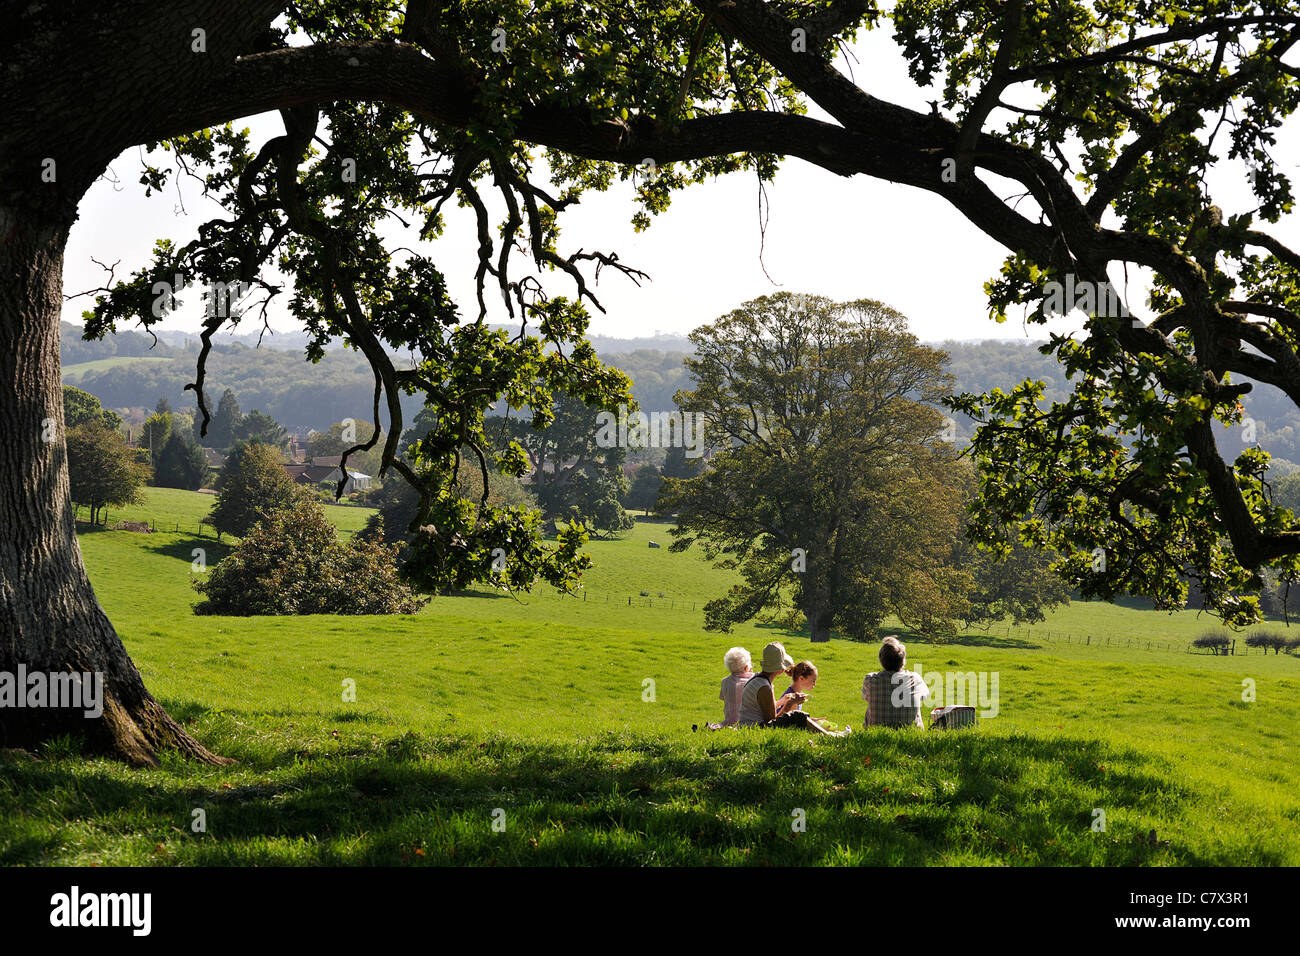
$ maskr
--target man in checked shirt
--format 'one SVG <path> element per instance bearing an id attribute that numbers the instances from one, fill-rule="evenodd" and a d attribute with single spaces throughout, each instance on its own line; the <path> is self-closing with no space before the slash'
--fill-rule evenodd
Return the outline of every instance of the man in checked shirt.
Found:
<path id="1" fill-rule="evenodd" d="M 862 698 L 868 703 L 864 726 L 887 726 L 896 727 L 915 726 L 924 729 L 921 707 L 922 700 L 930 696 L 930 691 L 919 673 L 904 670 L 907 650 L 894 634 L 884 638 L 878 656 L 884 670 L 867 674 L 863 681 Z"/>

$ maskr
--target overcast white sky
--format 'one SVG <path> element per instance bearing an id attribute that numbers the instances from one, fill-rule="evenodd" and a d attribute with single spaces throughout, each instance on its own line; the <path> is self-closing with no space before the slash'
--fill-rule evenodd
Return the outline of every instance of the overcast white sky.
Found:
<path id="1" fill-rule="evenodd" d="M 637 236 L 628 222 L 634 210 L 632 182 L 617 184 L 606 194 L 593 194 L 561 214 L 561 252 L 589 249 L 618 252 L 621 261 L 648 272 L 653 280 L 640 286 L 607 270 L 596 290 L 608 314 L 593 314 L 592 334 L 627 337 L 669 333 L 684 334 L 754 297 L 782 290 L 819 294 L 840 300 L 863 297 L 878 299 L 903 312 L 920 339 L 1045 338 L 1046 328 L 1013 321 L 999 325 L 988 318 L 982 284 L 997 273 L 1006 252 L 939 199 L 922 191 L 860 177 L 845 179 L 791 158 L 767 190 L 770 208 L 764 258 L 770 280 L 759 263 L 758 189 L 752 174 L 738 174 L 686 189 L 648 231 Z M 192 182 L 184 186 L 187 215 L 181 214 L 175 190 L 147 199 L 138 183 L 139 153 L 132 149 L 112 164 L 119 183 L 98 182 L 84 201 L 66 253 L 65 293 L 101 286 L 105 275 L 90 259 L 111 263 L 120 258 L 119 278 L 143 264 L 156 237 L 188 241 L 198 223 L 219 211 L 199 197 Z M 858 83 L 877 96 L 922 110 L 935 93 L 914 87 L 886 27 L 860 35 L 852 70 Z M 476 243 L 471 212 L 450 207 L 447 236 L 434 245 L 435 258 L 466 318 L 477 314 L 473 285 Z M 1250 204 L 1240 170 L 1225 170 L 1217 192 L 1229 212 Z M 163 327 L 197 331 L 201 307 L 191 295 L 191 305 L 168 318 Z M 1139 318 L 1147 316 L 1143 278 L 1132 270 L 1126 303 Z M 277 115 L 249 119 L 253 132 L 271 136 L 283 131 Z M 547 280 L 551 293 L 573 295 L 567 279 L 552 273 Z M 70 302 L 64 318 L 77 322 L 89 299 Z M 506 319 L 499 301 L 489 293 L 490 320 Z M 1052 329 L 1078 328 L 1080 315 L 1052 322 Z M 282 312 L 271 324 L 278 329 L 294 328 Z M 1295 230 L 1293 221 L 1277 232 L 1285 239 Z M 1112 272 L 1112 278 L 1123 293 L 1123 274 Z"/>

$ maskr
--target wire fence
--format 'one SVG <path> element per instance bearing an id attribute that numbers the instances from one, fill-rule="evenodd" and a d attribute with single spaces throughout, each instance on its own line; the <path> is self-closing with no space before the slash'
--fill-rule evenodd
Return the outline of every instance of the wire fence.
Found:
<path id="1" fill-rule="evenodd" d="M 989 636 L 997 636 L 993 632 L 1004 632 L 1007 638 L 1020 637 L 1027 641 L 1036 639 L 1051 644 L 1066 644 L 1089 647 L 1111 647 L 1136 650 L 1202 654 L 1209 656 L 1241 656 L 1267 654 L 1273 649 L 1266 647 L 1253 647 L 1246 644 L 1247 635 L 1229 638 L 1229 644 L 1218 649 L 1194 646 L 1192 637 L 1185 640 L 1135 637 L 1119 637 L 1112 635 L 1082 635 L 1071 632 L 1043 627 L 1039 628 L 1026 627 L 1018 628 L 1014 625 L 1001 625 L 989 630 Z"/>
<path id="2" fill-rule="evenodd" d="M 135 518 L 122 518 L 121 513 L 115 518 L 106 510 L 101 513 L 97 526 L 109 530 L 118 530 L 119 525 L 124 524 L 147 525 L 151 533 L 161 532 L 170 533 L 185 533 L 216 540 L 219 536 L 214 526 L 205 519 L 196 519 L 183 520 L 175 518 L 159 519 L 153 517 Z M 74 508 L 74 516 L 77 521 L 89 524 L 89 507 L 79 506 Z"/>

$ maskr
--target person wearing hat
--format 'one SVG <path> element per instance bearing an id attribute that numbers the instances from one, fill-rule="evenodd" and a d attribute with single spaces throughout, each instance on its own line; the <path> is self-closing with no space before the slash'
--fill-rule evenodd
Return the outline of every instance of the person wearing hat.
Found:
<path id="1" fill-rule="evenodd" d="M 805 713 L 795 708 L 807 698 L 807 694 L 795 693 L 786 695 L 778 707 L 771 682 L 777 675 L 787 673 L 795 664 L 780 642 L 772 642 L 764 648 L 761 663 L 762 671 L 751 678 L 745 685 L 741 695 L 738 726 L 781 727 L 796 727 L 827 736 L 847 736 L 851 731 L 850 726 L 837 733 L 829 732 Z"/>

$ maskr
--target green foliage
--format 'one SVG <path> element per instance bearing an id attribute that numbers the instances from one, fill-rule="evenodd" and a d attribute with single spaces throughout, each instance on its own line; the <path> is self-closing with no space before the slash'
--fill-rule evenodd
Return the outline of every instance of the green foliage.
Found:
<path id="1" fill-rule="evenodd" d="M 1008 618 L 1016 624 L 1040 622 L 1056 606 L 1069 603 L 1069 594 L 1064 580 L 1053 570 L 1061 556 L 1047 547 L 1029 544 L 1016 537 L 1004 536 L 993 546 L 972 544 L 964 528 L 956 540 L 951 563 L 970 574 L 971 586 L 967 596 L 968 610 L 961 616 L 966 628 L 983 627 Z M 973 468 L 966 466 L 961 471 L 961 482 L 967 509 L 971 509 L 980 484 Z"/>
<path id="2" fill-rule="evenodd" d="M 698 541 L 710 559 L 739 570 L 745 582 L 706 605 L 706 627 L 725 630 L 762 612 L 789 604 L 803 612 L 816 639 L 827 639 L 832 627 L 852 637 L 866 637 L 892 612 L 928 633 L 949 631 L 966 609 L 969 575 L 948 565 L 960 519 L 960 489 L 952 450 L 937 439 L 944 423 L 933 405 L 949 386 L 942 353 L 918 344 L 900 314 L 872 300 L 836 304 L 824 299 L 783 293 L 754 300 L 691 335 L 699 357 L 686 362 L 698 385 L 678 395 L 678 404 L 705 414 L 710 444 L 722 445 L 705 472 L 695 479 L 665 479 L 660 507 L 679 513 L 671 551 L 681 551 Z"/>
<path id="3" fill-rule="evenodd" d="M 647 515 L 656 507 L 664 477 L 659 468 L 647 463 L 638 469 L 622 502 L 626 508 L 644 511 Z"/>
<path id="4" fill-rule="evenodd" d="M 153 484 L 162 487 L 193 491 L 205 486 L 210 472 L 204 453 L 188 433 L 180 429 L 172 431 L 157 457 Z"/>
<path id="5" fill-rule="evenodd" d="M 242 414 L 234 392 L 230 389 L 226 389 L 221 396 L 204 438 L 204 444 L 220 451 L 228 450 L 239 438 Z"/>
<path id="6" fill-rule="evenodd" d="M 281 449 L 288 444 L 288 435 L 285 429 L 270 416 L 255 409 L 242 417 L 235 429 L 237 440 L 247 442 L 254 441 Z"/>
<path id="7" fill-rule="evenodd" d="M 299 500 L 292 510 L 272 510 L 246 533 L 240 543 L 203 578 L 195 582 L 194 587 L 205 599 L 194 608 L 197 614 L 256 615 L 315 614 L 412 614 L 428 600 L 417 596 L 398 576 L 394 549 L 379 541 L 355 537 L 346 544 L 338 542 L 334 526 L 328 521 L 320 507 L 309 501 Z"/>
<path id="8" fill-rule="evenodd" d="M 486 431 L 501 459 L 525 467 L 519 456 L 524 454 L 530 470 L 530 488 L 546 517 L 575 522 L 596 534 L 618 533 L 633 525 L 621 502 L 629 487 L 623 471 L 626 449 L 601 446 L 597 411 L 568 393 L 558 393 L 549 415 L 533 414 L 531 423 L 515 416 L 492 417 L 485 422 Z"/>
<path id="9" fill-rule="evenodd" d="M 137 502 L 149 470 L 136 461 L 134 453 L 126 444 L 120 432 L 104 424 L 102 420 L 90 415 L 83 423 L 67 429 L 66 443 L 71 495 L 74 506 L 87 506 L 90 510 L 90 522 L 94 524 L 105 505 L 122 505 Z"/>
<path id="10" fill-rule="evenodd" d="M 667 450 L 663 471 L 663 477 L 684 480 L 696 477 L 701 473 L 703 466 L 703 459 L 699 456 L 689 457 L 684 447 L 674 446 Z"/>
<path id="11" fill-rule="evenodd" d="M 418 514 L 419 500 L 418 492 L 409 483 L 397 480 L 383 481 L 363 495 L 363 503 L 378 510 L 368 519 L 364 532 L 367 537 L 375 537 L 381 534 L 394 542 L 408 542 L 412 534 L 410 526 Z M 517 478 L 507 475 L 492 476 L 489 485 L 488 502 L 491 506 L 535 509 L 537 505 L 535 497 Z M 472 504 L 481 501 L 483 488 L 481 473 L 466 461 L 462 460 L 456 488 L 461 497 Z"/>
<path id="12" fill-rule="evenodd" d="M 217 499 L 208 520 L 221 533 L 243 537 L 265 515 L 278 510 L 291 510 L 301 505 L 305 507 L 305 496 L 284 470 L 278 450 L 257 442 L 237 444 L 231 451 L 216 482 Z"/>
<path id="13" fill-rule="evenodd" d="M 142 426 L 138 443 L 141 448 L 150 452 L 156 465 L 159 454 L 166 444 L 173 428 L 173 420 L 170 412 L 156 412 L 145 420 Z"/>
<path id="14" fill-rule="evenodd" d="M 108 429 L 119 429 L 122 424 L 122 419 L 117 413 L 104 409 L 98 398 L 78 388 L 63 385 L 64 427 L 69 429 L 88 424 L 97 424 Z"/>
<path id="15" fill-rule="evenodd" d="M 1272 486 L 1273 503 L 1280 508 L 1284 508 L 1300 516 L 1300 470 L 1275 481 Z"/>

